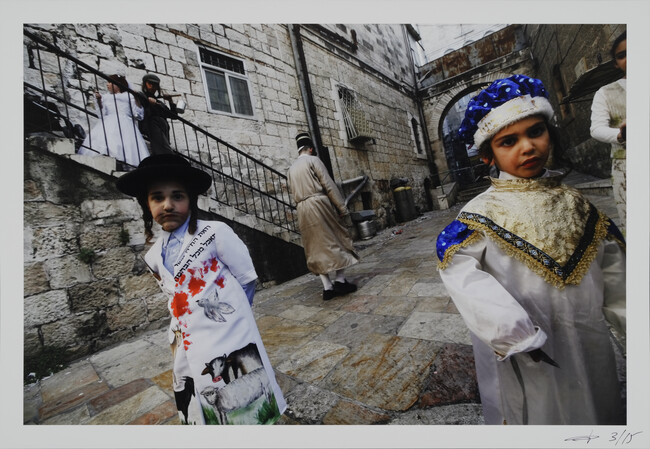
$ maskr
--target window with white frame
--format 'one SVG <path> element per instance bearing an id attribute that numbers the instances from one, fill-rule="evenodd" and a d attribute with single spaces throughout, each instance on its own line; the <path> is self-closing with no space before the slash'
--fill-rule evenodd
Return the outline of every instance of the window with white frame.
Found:
<path id="1" fill-rule="evenodd" d="M 250 88 L 243 61 L 215 51 L 200 47 L 199 54 L 209 108 L 211 110 L 235 115 L 251 117 L 254 115 L 252 105 Z"/>

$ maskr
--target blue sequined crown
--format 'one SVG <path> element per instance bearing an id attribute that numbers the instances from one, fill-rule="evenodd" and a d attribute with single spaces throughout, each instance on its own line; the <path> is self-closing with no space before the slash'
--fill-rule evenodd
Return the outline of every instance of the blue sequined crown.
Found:
<path id="1" fill-rule="evenodd" d="M 474 144 L 474 135 L 478 128 L 479 121 L 485 117 L 489 112 L 511 100 L 522 96 L 529 95 L 532 97 L 541 97 L 548 98 L 548 94 L 543 84 L 540 80 L 523 75 L 518 74 L 507 78 L 494 81 L 490 86 L 483 90 L 468 103 L 464 119 L 460 126 L 458 134 L 461 141 L 469 145 Z"/>

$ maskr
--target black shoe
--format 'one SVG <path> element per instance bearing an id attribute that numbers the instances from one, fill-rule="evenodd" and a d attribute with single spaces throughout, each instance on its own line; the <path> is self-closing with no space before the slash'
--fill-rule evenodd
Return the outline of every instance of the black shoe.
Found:
<path id="1" fill-rule="evenodd" d="M 339 281 L 334 282 L 334 291 L 341 295 L 343 295 L 354 292 L 357 290 L 357 286 L 345 280 L 344 282 L 337 282 Z"/>
<path id="2" fill-rule="evenodd" d="M 323 300 L 326 301 L 330 300 L 335 297 L 339 295 L 335 290 L 323 290 Z"/>

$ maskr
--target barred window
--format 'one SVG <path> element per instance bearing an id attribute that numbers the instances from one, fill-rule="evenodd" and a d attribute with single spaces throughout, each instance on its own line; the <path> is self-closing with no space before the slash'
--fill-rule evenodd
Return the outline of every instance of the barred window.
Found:
<path id="1" fill-rule="evenodd" d="M 338 85 L 338 93 L 341 104 L 344 123 L 348 140 L 354 143 L 363 142 L 373 139 L 369 123 L 367 120 L 356 93 L 345 86 Z"/>
<path id="2" fill-rule="evenodd" d="M 250 117 L 254 116 L 249 85 L 243 61 L 237 59 L 230 56 L 200 47 L 199 53 L 209 107 L 210 111 L 217 111 L 230 114 Z"/>

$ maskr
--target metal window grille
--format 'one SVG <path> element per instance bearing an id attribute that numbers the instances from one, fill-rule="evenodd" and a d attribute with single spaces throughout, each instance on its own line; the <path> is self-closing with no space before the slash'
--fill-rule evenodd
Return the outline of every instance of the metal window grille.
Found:
<path id="1" fill-rule="evenodd" d="M 244 65 L 242 61 L 232 58 L 222 54 L 216 53 L 201 47 L 199 52 L 202 62 L 217 67 L 237 73 L 245 74 Z"/>
<path id="2" fill-rule="evenodd" d="M 351 142 L 365 141 L 372 139 L 372 135 L 370 125 L 367 119 L 355 92 L 343 86 L 339 86 L 338 90 L 341 103 L 345 127 L 348 138 Z"/>

